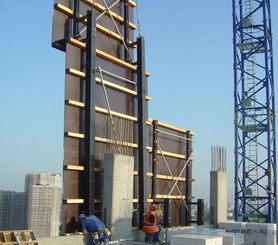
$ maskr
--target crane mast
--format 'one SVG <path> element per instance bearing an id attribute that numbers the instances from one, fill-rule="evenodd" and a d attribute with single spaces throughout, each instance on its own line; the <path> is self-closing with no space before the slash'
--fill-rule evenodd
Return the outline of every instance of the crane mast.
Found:
<path id="1" fill-rule="evenodd" d="M 275 103 L 274 88 L 273 65 L 273 54 L 271 24 L 271 13 L 270 0 L 233 0 L 233 37 L 234 59 L 234 91 L 235 157 L 235 204 L 234 215 L 236 221 L 243 220 L 241 221 L 276 223 L 277 219 L 276 182 L 276 150 L 275 127 Z"/>

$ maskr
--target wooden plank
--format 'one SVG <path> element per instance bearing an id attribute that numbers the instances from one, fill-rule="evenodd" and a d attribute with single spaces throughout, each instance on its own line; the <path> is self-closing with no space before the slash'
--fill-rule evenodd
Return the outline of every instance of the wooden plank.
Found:
<path id="1" fill-rule="evenodd" d="M 106 12 L 105 14 L 110 17 L 110 15 L 108 11 L 106 11 L 106 7 L 98 3 L 93 0 L 81 0 L 85 3 L 89 5 L 94 7 L 96 9 L 101 12 Z M 113 15 L 114 20 L 118 21 L 119 23 L 124 24 L 124 18 L 121 16 L 111 11 L 110 12 L 112 17 Z M 135 30 L 137 27 L 134 23 L 130 22 L 129 21 L 129 25 L 132 30 Z M 129 2 L 132 3 L 132 1 Z"/>
<path id="2" fill-rule="evenodd" d="M 137 67 L 122 60 L 113 56 L 98 49 L 96 49 L 96 55 L 114 63 L 119 65 L 132 71 L 137 71 Z M 85 43 L 73 38 L 70 38 L 67 42 L 78 47 L 84 49 L 86 48 L 86 44 Z M 147 72 L 145 73 L 146 77 L 149 77 L 151 73 Z"/>
<path id="3" fill-rule="evenodd" d="M 136 66 L 130 64 L 120 59 L 113 56 L 98 49 L 96 49 L 96 55 L 114 63 L 115 63 L 129 69 L 130 70 L 135 71 L 137 70 Z M 84 49 L 86 48 L 86 44 L 76 39 L 72 38 L 71 37 L 68 41 L 69 43 L 78 47 Z"/>
<path id="4" fill-rule="evenodd" d="M 120 41 L 122 41 L 122 39 L 120 35 L 114 32 L 103 26 L 99 24 L 96 24 L 96 26 L 97 30 L 108 36 L 112 37 L 117 40 Z"/>
<path id="5" fill-rule="evenodd" d="M 119 34 L 114 32 L 103 26 L 99 24 L 96 24 L 96 27 L 99 32 L 101 32 L 106 35 L 112 38 L 113 38 L 118 41 L 121 42 L 123 41 L 120 35 Z M 135 46 L 131 45 L 130 46 L 130 48 L 135 48 Z M 129 44 L 133 43 L 130 41 L 129 41 Z"/>
<path id="6" fill-rule="evenodd" d="M 174 129 L 172 130 L 178 131 L 184 133 L 186 133 L 187 129 L 186 131 L 185 129 L 174 126 L 160 121 L 158 121 L 158 126 L 160 126 L 170 129 Z"/>
<path id="7" fill-rule="evenodd" d="M 66 137 L 70 137 L 80 139 L 84 139 L 85 137 L 85 135 L 83 134 L 71 132 L 65 132 L 65 135 Z M 104 138 L 96 136 L 95 139 L 95 141 L 105 143 L 116 144 L 116 142 L 115 140 L 111 139 Z M 120 141 L 118 140 L 117 142 L 122 146 L 126 146 L 136 148 L 138 147 L 138 145 L 130 142 L 126 142 Z"/>
<path id="8" fill-rule="evenodd" d="M 190 135 L 195 136 L 196 135 L 195 132 L 190 131 Z"/>
<path id="9" fill-rule="evenodd" d="M 74 17 L 74 13 L 73 10 L 72 10 L 69 8 L 60 3 L 56 3 L 55 5 L 54 3 L 54 9 L 55 9 L 66 15 L 70 17 Z"/>
<path id="10" fill-rule="evenodd" d="M 186 198 L 186 196 L 182 195 L 184 196 L 176 195 L 169 195 L 161 194 L 157 194 L 156 197 L 158 199 L 164 199 L 168 198 L 170 199 L 181 200 Z M 154 199 L 150 198 L 149 197 L 148 202 L 152 203 L 150 202 L 153 202 L 153 200 Z"/>
<path id="11" fill-rule="evenodd" d="M 73 106 L 79 108 L 85 108 L 85 103 L 70 99 L 66 100 L 65 99 L 65 104 L 71 106 Z"/>
<path id="12" fill-rule="evenodd" d="M 137 118 L 126 114 L 118 113 L 120 112 L 110 111 L 111 115 L 116 116 L 127 119 L 137 122 Z M 80 108 L 85 108 L 85 104 L 82 102 L 77 101 L 69 99 L 67 101 L 66 99 L 66 104 L 72 106 Z M 104 114 L 109 115 L 109 110 L 104 108 L 98 107 L 96 105 L 95 110 L 96 112 Z"/>
<path id="13" fill-rule="evenodd" d="M 108 82 L 110 81 L 103 80 L 103 82 L 105 86 L 121 92 L 126 92 L 124 93 L 129 94 L 135 96 L 137 95 L 137 92 L 135 91 L 124 87 L 116 84 L 114 83 Z M 96 77 L 96 81 L 98 84 L 102 84 L 102 82 L 100 78 Z"/>
<path id="14" fill-rule="evenodd" d="M 134 91 L 130 89 L 125 88 L 121 86 L 119 86 L 113 83 L 107 84 L 105 83 L 106 86 L 122 92 L 126 92 L 124 93 L 132 95 L 137 95 L 137 92 Z M 85 109 L 85 103 L 78 101 L 70 99 L 66 100 L 65 99 L 65 104 L 71 106 L 72 106 L 83 109 L 84 107 Z M 125 115 L 124 113 L 123 115 Z M 147 98 L 146 99 L 147 101 Z"/>
<path id="15" fill-rule="evenodd" d="M 64 165 L 64 170 L 71 170 L 80 171 L 84 171 L 84 166 L 76 165 Z"/>
<path id="16" fill-rule="evenodd" d="M 114 57 L 114 56 L 104 52 L 98 49 L 96 49 L 96 55 L 105 59 L 114 63 L 122 66 L 132 71 L 137 71 L 137 67 L 126 62 L 118 58 Z"/>
<path id="17" fill-rule="evenodd" d="M 74 38 L 70 38 L 66 41 L 69 43 L 73 45 L 82 49 L 86 49 L 86 43 L 85 43 Z"/>
<path id="18" fill-rule="evenodd" d="M 63 202 L 65 204 L 79 204 L 84 203 L 84 199 L 64 199 Z"/>
<path id="19" fill-rule="evenodd" d="M 80 139 L 84 139 L 85 137 L 85 135 L 83 134 L 71 132 L 65 132 L 65 136 L 68 137 L 76 138 Z"/>
<path id="20" fill-rule="evenodd" d="M 65 204 L 77 204 L 84 203 L 84 199 L 64 199 L 63 202 Z M 94 203 L 102 203 L 102 199 L 94 199 Z"/>
<path id="21" fill-rule="evenodd" d="M 169 198 L 170 199 L 174 199 L 181 200 L 186 198 L 186 196 L 182 195 L 184 196 L 176 195 L 168 195 L 158 194 L 157 193 L 156 198 L 161 199 Z"/>
<path id="22" fill-rule="evenodd" d="M 164 156 L 174 157 L 175 158 L 184 159 L 185 161 L 186 157 L 183 155 L 174 153 L 165 151 L 163 151 L 161 152 L 159 149 L 158 154 L 162 154 L 163 153 Z M 83 139 L 85 138 L 85 135 L 83 134 L 71 132 L 65 132 L 65 136 L 74 138 Z M 111 139 L 107 139 L 98 137 L 94 137 L 96 141 L 100 141 L 104 143 L 109 143 L 116 144 L 116 141 L 115 141 Z M 129 147 L 138 147 L 138 145 L 133 143 L 119 141 L 120 144 Z M 152 147 L 148 146 L 147 149 L 150 152 L 152 152 Z M 108 113 L 108 110 L 104 109 L 102 108 L 98 108 L 102 111 L 104 111 L 106 110 L 106 113 Z M 191 160 L 194 160 L 193 156 L 192 158 L 191 156 Z M 120 113 L 116 113 L 117 116 Z M 126 114 L 121 114 L 124 115 Z"/>
<path id="23" fill-rule="evenodd" d="M 137 118 L 132 116 L 126 115 L 128 114 L 123 114 L 118 112 L 112 111 L 110 111 L 111 115 L 120 117 L 128 119 L 132 121 L 135 121 L 136 123 L 137 119 Z M 95 107 L 95 111 L 101 113 L 105 114 L 109 114 L 109 110 L 108 110 L 104 108 L 99 107 Z"/>
<path id="24" fill-rule="evenodd" d="M 134 7 L 136 7 L 136 3 L 132 0 L 129 0 L 129 6 Z"/>
<path id="25" fill-rule="evenodd" d="M 150 77 L 151 75 L 151 73 L 146 71 L 145 73 L 146 77 Z"/>
<path id="26" fill-rule="evenodd" d="M 101 32 L 106 35 L 118 41 L 122 42 L 122 40 L 121 36 L 117 33 L 116 33 L 109 29 L 97 23 L 96 22 L 96 27 L 97 31 Z M 72 18 L 74 17 L 74 13 L 73 10 L 59 3 L 58 3 L 54 5 L 54 8 L 60 12 Z M 81 22 L 85 24 L 87 23 L 87 19 L 86 18 Z M 132 48 L 135 48 L 135 46 L 133 45 L 129 46 Z M 83 16 L 81 15 L 78 17 L 83 18 Z M 130 42 L 129 40 L 129 44 L 132 44 L 131 40 Z"/>
<path id="27" fill-rule="evenodd" d="M 179 177 L 173 176 L 174 177 L 167 175 L 163 175 L 157 174 L 156 177 L 158 179 L 170 180 L 174 181 L 178 181 L 185 182 L 186 180 L 187 179 L 183 177 Z M 149 172 L 147 174 L 148 177 L 152 177 L 153 175 L 153 173 Z"/>
<path id="28" fill-rule="evenodd" d="M 117 141 L 120 146 L 123 146 L 135 148 L 138 148 L 138 145 L 134 143 L 128 142 L 124 142 L 119 140 L 115 141 L 117 140 L 110 139 L 99 137 L 96 136 L 95 139 L 97 142 L 108 143 L 112 144 L 116 144 Z"/>
<path id="29" fill-rule="evenodd" d="M 85 73 L 81 71 L 71 68 L 67 68 L 66 70 L 66 74 L 72 75 L 80 78 L 85 78 Z"/>
<path id="30" fill-rule="evenodd" d="M 161 155 L 163 154 L 165 156 L 172 157 L 180 159 L 184 159 L 184 160 L 186 159 L 185 155 L 173 153 L 172 152 L 162 151 L 158 150 L 157 153 Z M 149 152 L 152 152 L 152 147 L 148 146 L 147 149 Z"/>
<path id="31" fill-rule="evenodd" d="M 127 94 L 134 95 L 132 96 L 137 96 L 137 92 L 133 90 L 129 89 L 119 85 L 112 83 L 108 81 L 104 80 L 104 85 L 108 87 L 121 92 L 125 92 Z M 67 68 L 66 71 L 67 74 L 75 76 L 81 78 L 85 78 L 85 73 L 72 68 Z M 98 84 L 102 84 L 102 82 L 100 78 L 96 77 L 96 81 Z M 152 99 L 148 96 L 146 96 L 146 100 L 150 101 L 148 100 Z"/>
<path id="32" fill-rule="evenodd" d="M 74 16 L 74 11 L 60 3 L 55 3 L 54 6 L 55 9 L 68 16 L 73 18 Z M 121 16 L 111 11 L 110 12 L 111 14 L 114 18 L 116 20 L 122 24 L 124 24 L 124 18 Z M 102 12 L 106 10 L 106 7 L 98 3 L 94 2 L 93 4 L 95 8 Z M 134 23 L 130 22 L 129 21 L 129 25 L 131 29 L 135 30 L 137 27 Z M 87 4 L 92 6 L 92 1 L 88 0 L 81 0 Z M 80 20 L 81 19 L 85 19 L 82 22 L 85 23 L 88 21 L 86 19 L 83 15 L 79 15 Z M 107 11 L 106 14 L 107 15 L 111 16 L 110 15 Z M 108 30 L 107 27 L 106 29 Z M 103 28 L 105 28 L 104 26 Z"/>
<path id="33" fill-rule="evenodd" d="M 178 132 L 185 133 L 188 131 L 182 128 L 171 125 L 160 121 L 158 121 L 158 125 L 165 128 L 171 129 Z M 149 117 L 148 122 L 147 124 L 151 125 L 154 119 L 150 118 Z"/>
<path id="34" fill-rule="evenodd" d="M 80 165 L 64 165 L 64 170 L 70 170 L 83 171 L 85 169 L 84 166 Z M 102 172 L 104 172 L 103 168 L 96 167 L 95 169 L 94 167 L 94 172 L 104 173 Z"/>
<path id="35" fill-rule="evenodd" d="M 162 175 L 158 174 L 157 177 L 159 179 L 169 180 L 178 181 L 176 180 L 184 182 L 186 181 L 186 178 L 182 177 L 172 176 L 174 177 L 167 175 Z M 153 173 L 149 172 L 147 172 L 147 176 L 150 177 L 154 176 L 153 175 Z M 138 175 L 138 171 L 134 171 L 133 175 L 134 173 L 134 175 Z"/>

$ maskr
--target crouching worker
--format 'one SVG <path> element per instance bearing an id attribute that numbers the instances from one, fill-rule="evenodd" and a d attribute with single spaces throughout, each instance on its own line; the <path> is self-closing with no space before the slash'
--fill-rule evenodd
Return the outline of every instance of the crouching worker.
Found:
<path id="1" fill-rule="evenodd" d="M 80 214 L 78 218 L 78 219 L 81 224 L 83 233 L 87 239 L 86 240 L 86 244 L 89 245 L 105 244 L 109 244 L 109 237 L 112 233 L 106 228 L 104 224 L 100 219 L 93 215 L 88 216 L 87 218 L 85 214 Z"/>

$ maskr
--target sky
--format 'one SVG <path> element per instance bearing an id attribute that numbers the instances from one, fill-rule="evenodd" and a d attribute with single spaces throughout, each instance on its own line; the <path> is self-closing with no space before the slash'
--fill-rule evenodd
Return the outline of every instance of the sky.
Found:
<path id="1" fill-rule="evenodd" d="M 163 0 L 138 0 L 138 10 L 141 35 L 145 37 L 146 53 L 146 68 L 151 74 L 149 80 L 149 94 L 151 98 L 149 105 L 149 117 L 195 132 L 193 148 L 195 159 L 193 163 L 193 194 L 196 199 L 203 199 L 209 203 L 209 178 L 211 167 L 211 146 L 227 147 L 228 201 L 233 202 L 234 155 L 233 90 L 232 1 L 215 0 L 211 1 L 204 0 L 198 1 L 178 0 L 174 2 Z M 18 1 L 4 1 L 1 5 L 0 27 L 2 31 L 0 42 L 0 165 L 0 190 L 23 191 L 25 174 L 32 172 L 40 172 L 49 171 L 62 174 L 63 158 L 63 149 L 65 62 L 65 54 L 51 47 L 53 1 L 48 0 L 38 1 L 32 0 Z M 278 79 L 278 1 L 272 0 L 272 23 L 274 54 L 274 78 Z"/>

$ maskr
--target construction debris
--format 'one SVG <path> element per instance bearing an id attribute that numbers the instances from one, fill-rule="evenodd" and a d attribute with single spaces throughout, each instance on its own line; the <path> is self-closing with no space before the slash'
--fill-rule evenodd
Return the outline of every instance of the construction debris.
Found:
<path id="1" fill-rule="evenodd" d="M 38 245 L 38 243 L 35 236 L 33 231 L 31 230 L 14 230 L 12 231 L 0 231 L 0 244 L 7 245 L 22 244 L 22 245 L 26 244 L 31 245 Z"/>

